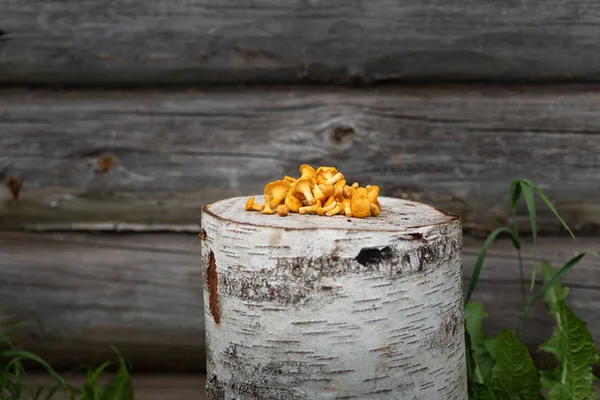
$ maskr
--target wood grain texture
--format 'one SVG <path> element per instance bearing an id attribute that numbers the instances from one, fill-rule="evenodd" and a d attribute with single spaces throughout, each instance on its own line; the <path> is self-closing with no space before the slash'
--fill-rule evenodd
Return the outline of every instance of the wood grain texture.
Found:
<path id="1" fill-rule="evenodd" d="M 38 317 L 46 332 L 46 341 L 41 341 L 39 335 L 29 334 L 21 338 L 21 342 L 59 366 L 65 367 L 104 360 L 113 356 L 110 345 L 114 344 L 133 361 L 136 370 L 204 370 L 204 311 L 203 304 L 200 241 L 196 235 L 178 234 L 37 233 L 15 232 L 0 232 L 0 305 L 7 305 L 22 318 Z M 496 334 L 502 327 L 516 327 L 521 311 L 516 257 L 508 239 L 499 239 L 488 252 L 474 299 L 483 301 L 490 316 L 484 323 L 490 334 Z M 565 284 L 571 288 L 568 304 L 586 321 L 596 341 L 600 341 L 600 258 L 588 257 L 576 266 L 565 279 Z M 539 254 L 559 267 L 576 253 L 592 249 L 600 251 L 600 240 L 596 237 L 582 237 L 576 242 L 564 237 L 541 238 Z M 541 303 L 531 311 L 526 344 L 536 346 L 547 339 L 553 322 Z M 465 286 L 470 278 L 472 269 L 483 241 L 465 235 L 463 254 Z M 525 246 L 526 275 L 530 276 L 531 255 L 530 246 Z"/>
<path id="2" fill-rule="evenodd" d="M 180 235 L 172 246 L 160 244 L 160 236 L 150 244 L 146 238 L 110 236 L 62 235 L 35 235 L 2 233 L 0 240 L 0 305 L 8 307 L 4 312 L 14 311 L 20 318 L 38 319 L 44 329 L 31 330 L 21 340 L 22 344 L 52 361 L 60 368 L 114 359 L 114 354 L 110 346 L 114 345 L 126 357 L 132 360 L 137 370 L 203 370 L 204 348 L 202 294 L 202 276 L 196 235 Z M 186 243 L 186 249 L 181 249 L 181 243 Z"/>
<path id="3" fill-rule="evenodd" d="M 0 225 L 13 227 L 118 230 L 124 229 L 198 230 L 201 206 L 223 198 L 260 192 L 267 182 L 297 173 L 299 164 L 335 165 L 352 181 L 381 185 L 381 195 L 422 201 L 462 215 L 465 228 L 486 232 L 509 221 L 510 211 L 508 197 L 510 181 L 517 178 L 529 178 L 545 190 L 573 229 L 580 232 L 598 232 L 600 225 L 600 115 L 600 92 L 597 86 L 506 87 L 502 88 L 453 86 L 362 90 L 300 88 L 207 90 L 193 93 L 170 91 L 79 91 L 73 92 L 6 90 L 0 92 L 0 177 L 16 176 L 24 180 L 19 200 L 14 200 L 7 188 L 0 189 Z M 545 207 L 539 206 L 538 226 L 543 233 L 555 233 L 560 226 Z M 530 230 L 526 209 L 518 211 L 522 230 Z M 102 157 L 111 156 L 115 166 L 101 173 Z"/>
<path id="4" fill-rule="evenodd" d="M 557 2 L 514 0 L 509 2 L 445 0 L 306 1 L 300 0 L 281 2 L 271 0 L 218 2 L 214 0 L 112 0 L 68 1 L 4 0 L 0 6 L 0 80 L 5 83 L 78 84 L 128 84 L 244 82 L 368 82 L 388 80 L 458 79 L 517 80 L 597 80 L 600 75 L 600 7 L 593 1 L 569 0 Z"/>

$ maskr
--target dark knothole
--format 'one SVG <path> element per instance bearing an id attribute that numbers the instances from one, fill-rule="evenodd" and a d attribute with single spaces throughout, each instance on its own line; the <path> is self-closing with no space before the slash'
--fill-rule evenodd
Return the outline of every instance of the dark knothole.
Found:
<path id="1" fill-rule="evenodd" d="M 355 260 L 362 265 L 366 266 L 383 262 L 389 261 L 393 258 L 393 254 L 392 249 L 388 246 L 381 249 L 377 248 L 363 248 L 356 257 Z"/>

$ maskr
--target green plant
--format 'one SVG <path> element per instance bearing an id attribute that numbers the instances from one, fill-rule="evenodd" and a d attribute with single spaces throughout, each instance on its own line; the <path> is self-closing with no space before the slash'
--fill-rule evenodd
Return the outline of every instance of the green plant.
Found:
<path id="1" fill-rule="evenodd" d="M 598 255 L 592 252 L 581 253 L 566 262 L 557 272 L 547 260 L 537 261 L 537 233 L 535 193 L 574 239 L 574 235 L 546 195 L 528 180 L 518 180 L 512 183 L 510 193 L 512 214 L 514 223 L 513 228 L 502 227 L 492 232 L 485 241 L 476 263 L 465 300 L 465 340 L 467 351 L 467 367 L 470 399 L 525 400 L 545 399 L 554 400 L 577 400 L 596 399 L 593 389 L 594 376 L 591 367 L 599 362 L 597 349 L 584 321 L 578 318 L 565 302 L 569 289 L 560 284 L 560 280 L 587 255 Z M 488 317 L 481 303 L 470 301 L 488 250 L 495 239 L 502 234 L 508 234 L 516 251 L 521 285 L 522 317 L 519 328 L 514 333 L 507 329 L 502 330 L 495 339 L 489 339 L 483 329 L 483 320 Z M 521 342 L 526 332 L 528 312 L 535 303 L 543 297 L 556 323 L 554 334 L 539 349 L 554 354 L 558 365 L 553 371 L 537 371 L 528 349 Z M 521 196 L 524 200 L 529 214 L 532 232 L 533 256 L 533 270 L 528 292 L 524 275 L 521 248 L 521 240 L 516 222 L 516 210 Z M 532 295 L 539 265 L 544 282 L 542 288 Z"/>
<path id="2" fill-rule="evenodd" d="M 89 370 L 82 388 L 78 390 L 71 385 L 53 369 L 51 365 L 37 355 L 17 347 L 11 338 L 15 333 L 33 325 L 27 322 L 15 322 L 14 315 L 0 315 L 0 400 L 18 400 L 22 399 L 41 400 L 61 399 L 100 400 L 134 400 L 134 391 L 132 381 L 123 358 L 115 351 L 119 357 L 118 370 L 111 380 L 104 386 L 99 382 L 102 374 L 114 363 L 106 362 L 97 368 Z M 54 380 L 54 384 L 48 387 L 27 383 L 27 375 L 24 363 L 28 361 L 35 363 L 42 367 Z"/>

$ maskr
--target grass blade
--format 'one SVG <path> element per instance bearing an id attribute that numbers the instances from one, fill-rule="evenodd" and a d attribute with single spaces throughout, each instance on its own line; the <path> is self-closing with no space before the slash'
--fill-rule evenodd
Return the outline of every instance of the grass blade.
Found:
<path id="1" fill-rule="evenodd" d="M 548 198 L 543 192 L 543 191 L 534 185 L 531 185 L 537 194 L 560 222 L 564 228 L 568 231 L 571 237 L 575 240 L 575 236 L 567 224 L 560 215 L 552 203 Z"/>
<path id="2" fill-rule="evenodd" d="M 2 354 L 6 357 L 18 357 L 31 360 L 37 363 L 43 367 L 56 381 L 62 385 L 67 385 L 63 378 L 45 361 L 38 356 L 28 351 L 12 349 L 5 352 Z"/>
<path id="3" fill-rule="evenodd" d="M 591 251 L 579 254 L 568 261 L 551 279 L 547 281 L 539 292 L 530 300 L 529 307 L 533 306 L 534 303 L 542 297 L 551 288 L 578 263 L 580 262 L 582 258 L 586 255 L 593 255 L 598 256 L 597 252 Z"/>
<path id="4" fill-rule="evenodd" d="M 53 399 L 56 394 L 60 390 L 64 387 L 59 384 L 57 384 L 50 389 L 44 398 L 44 400 L 49 400 Z"/>
<path id="5" fill-rule="evenodd" d="M 533 245 L 533 269 L 530 290 L 534 290 L 533 289 L 535 282 L 537 270 L 537 247 L 536 243 L 537 239 L 537 227 L 536 214 L 535 201 L 532 190 L 531 186 L 531 182 L 527 180 L 522 180 L 520 185 L 522 192 L 524 198 L 526 203 L 529 214 L 531 224 Z"/>
<path id="6" fill-rule="evenodd" d="M 495 230 L 489 235 L 484 244 L 480 252 L 476 263 L 473 272 L 470 282 L 467 294 L 465 301 L 465 305 L 469 301 L 472 294 L 476 286 L 481 269 L 488 249 L 496 238 L 496 237 L 502 233 L 508 233 L 512 239 L 513 245 L 516 249 L 520 249 L 520 243 L 513 230 L 505 227 L 502 227 Z"/>
<path id="7" fill-rule="evenodd" d="M 40 386 L 37 388 L 38 389 L 34 391 L 34 388 L 30 389 L 30 393 L 33 399 L 37 400 L 40 399 L 45 388 L 44 386 Z"/>
<path id="8" fill-rule="evenodd" d="M 517 180 L 512 182 L 510 187 L 511 197 L 511 206 L 513 211 L 513 215 L 516 211 L 516 207 L 520 198 L 521 194 L 521 180 Z"/>

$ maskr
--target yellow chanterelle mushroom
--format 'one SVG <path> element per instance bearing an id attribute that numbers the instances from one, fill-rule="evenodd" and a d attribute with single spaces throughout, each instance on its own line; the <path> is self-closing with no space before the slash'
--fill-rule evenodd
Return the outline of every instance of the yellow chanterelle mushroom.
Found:
<path id="1" fill-rule="evenodd" d="M 369 216 L 377 216 L 381 214 L 381 205 L 378 198 L 380 188 L 371 184 L 361 188 L 358 181 L 349 186 L 343 174 L 334 167 L 328 166 L 321 166 L 316 169 L 307 164 L 302 164 L 299 169 L 300 174 L 298 178 L 286 175 L 283 179 L 268 183 L 264 189 L 264 204 L 257 204 L 253 198 L 249 198 L 245 205 L 245 211 L 259 211 L 264 214 L 276 214 L 286 217 L 289 213 L 327 215 L 327 216 L 344 215 L 348 217 L 365 218 Z"/>

